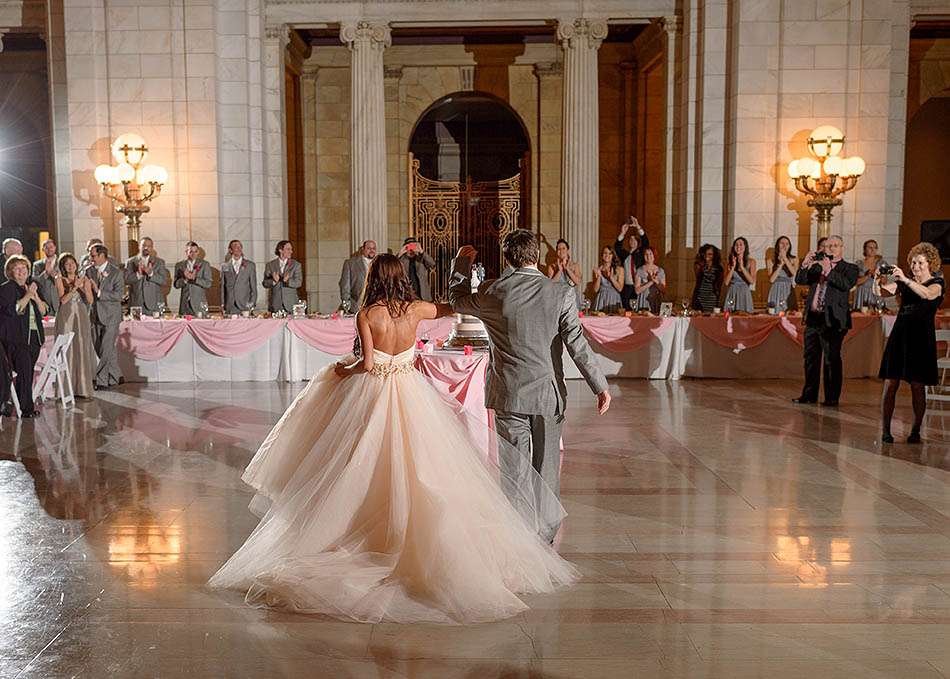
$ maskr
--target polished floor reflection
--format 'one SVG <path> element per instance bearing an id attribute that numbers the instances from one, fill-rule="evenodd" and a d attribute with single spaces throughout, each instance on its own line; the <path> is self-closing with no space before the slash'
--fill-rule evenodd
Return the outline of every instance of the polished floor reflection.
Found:
<path id="1" fill-rule="evenodd" d="M 869 380 L 847 382 L 840 411 L 791 405 L 795 382 L 684 381 L 676 383 L 633 381 L 613 382 L 614 404 L 608 416 L 597 419 L 587 389 L 574 382 L 565 440 L 563 499 L 569 513 L 558 548 L 587 574 L 582 583 L 560 595 L 534 598 L 532 611 L 505 622 L 463 628 L 353 624 L 246 608 L 239 595 L 206 590 L 205 581 L 256 525 L 239 475 L 261 439 L 302 385 L 232 384 L 125 386 L 68 410 L 48 406 L 36 420 L 0 424 L 0 677 L 237 677 L 430 678 L 797 677 L 948 677 L 950 669 L 950 410 L 929 414 L 921 446 L 878 444 L 879 384 Z M 894 436 L 907 436 L 910 395 L 901 393 Z"/>

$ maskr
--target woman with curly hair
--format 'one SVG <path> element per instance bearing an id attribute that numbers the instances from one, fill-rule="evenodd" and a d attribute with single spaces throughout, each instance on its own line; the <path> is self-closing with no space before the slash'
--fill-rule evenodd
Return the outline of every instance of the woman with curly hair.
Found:
<path id="1" fill-rule="evenodd" d="M 720 250 L 714 245 L 707 243 L 700 247 L 694 262 L 694 271 L 696 278 L 691 304 L 692 309 L 711 314 L 719 304 L 724 272 L 722 267 Z"/>
<path id="2" fill-rule="evenodd" d="M 900 308 L 883 355 L 879 375 L 885 381 L 882 399 L 882 442 L 892 443 L 891 421 L 895 405 L 896 394 L 902 380 L 910 383 L 914 415 L 914 423 L 907 443 L 921 443 L 920 431 L 926 409 L 925 386 L 938 384 L 935 327 L 935 315 L 941 304 L 946 284 L 943 278 L 935 273 L 940 270 L 941 260 L 937 249 L 929 243 L 919 243 L 910 250 L 907 259 L 912 276 L 908 278 L 898 266 L 888 275 L 878 276 L 878 282 L 882 296 L 899 295 Z"/>

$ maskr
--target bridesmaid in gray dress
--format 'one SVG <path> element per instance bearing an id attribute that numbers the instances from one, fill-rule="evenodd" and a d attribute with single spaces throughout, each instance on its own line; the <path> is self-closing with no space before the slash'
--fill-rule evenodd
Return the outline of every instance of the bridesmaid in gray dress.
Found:
<path id="1" fill-rule="evenodd" d="M 733 243 L 725 273 L 724 279 L 728 285 L 723 310 L 753 313 L 753 303 L 751 291 L 751 285 L 755 282 L 756 260 L 749 256 L 749 248 L 747 240 L 740 236 Z"/>
<path id="2" fill-rule="evenodd" d="M 879 296 L 874 294 L 873 289 L 875 279 L 880 266 L 888 264 L 878 252 L 879 247 L 876 240 L 870 239 L 863 244 L 863 259 L 856 262 L 860 272 L 856 284 L 856 289 L 854 301 L 854 309 L 860 311 L 862 307 L 878 307 L 884 300 Z"/>
<path id="3" fill-rule="evenodd" d="M 582 279 L 580 267 L 571 257 L 569 244 L 563 239 L 559 239 L 556 244 L 556 251 L 557 259 L 554 264 L 548 266 L 547 273 L 548 277 L 572 288 L 575 296 L 578 310 L 582 309 L 583 304 L 582 291 Z"/>
<path id="4" fill-rule="evenodd" d="M 55 319 L 55 336 L 71 332 L 75 333 L 73 340 L 67 353 L 73 390 L 76 397 L 93 398 L 93 378 L 97 364 L 92 338 L 89 314 L 89 306 L 93 301 L 93 296 L 91 282 L 87 277 L 79 275 L 79 266 L 74 256 L 69 253 L 63 253 L 58 260 L 58 266 L 61 274 L 56 280 L 56 286 L 60 299 L 60 308 Z"/>
<path id="5" fill-rule="evenodd" d="M 606 245 L 602 251 L 601 265 L 593 271 L 594 277 L 593 288 L 596 295 L 594 303 L 593 310 L 608 313 L 613 313 L 620 310 L 622 306 L 621 291 L 624 285 L 624 271 L 612 248 Z"/>
<path id="6" fill-rule="evenodd" d="M 798 268 L 798 259 L 791 251 L 791 243 L 789 237 L 781 236 L 776 240 L 773 250 L 773 259 L 769 264 L 770 288 L 768 298 L 768 306 L 779 311 L 790 311 L 797 309 L 797 302 L 795 294 L 794 276 Z"/>

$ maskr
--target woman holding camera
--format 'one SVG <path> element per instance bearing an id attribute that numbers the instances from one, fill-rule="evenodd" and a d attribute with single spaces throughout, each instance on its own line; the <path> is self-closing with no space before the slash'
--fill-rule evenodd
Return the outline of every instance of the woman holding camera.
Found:
<path id="1" fill-rule="evenodd" d="M 914 415 L 914 423 L 907 443 L 921 442 L 920 431 L 926 408 L 925 386 L 938 384 L 935 330 L 934 320 L 945 290 L 945 280 L 933 274 L 940 268 L 941 260 L 937 249 L 929 243 L 919 243 L 910 250 L 908 257 L 912 277 L 908 278 L 899 267 L 880 267 L 878 281 L 882 296 L 900 295 L 900 308 L 893 328 L 887 342 L 878 376 L 885 381 L 882 399 L 882 442 L 892 443 L 891 421 L 895 405 L 896 394 L 902 380 L 910 383 Z"/>

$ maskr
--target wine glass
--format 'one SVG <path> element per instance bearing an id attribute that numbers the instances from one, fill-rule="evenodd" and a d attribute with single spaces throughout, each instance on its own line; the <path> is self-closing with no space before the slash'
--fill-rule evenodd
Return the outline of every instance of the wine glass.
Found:
<path id="1" fill-rule="evenodd" d="M 209 306 L 207 302 L 202 302 L 199 306 L 199 318 L 208 318 Z"/>
<path id="2" fill-rule="evenodd" d="M 349 299 L 345 299 L 341 301 L 341 309 L 344 315 L 349 315 L 351 308 L 351 303 Z"/>

